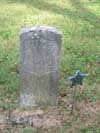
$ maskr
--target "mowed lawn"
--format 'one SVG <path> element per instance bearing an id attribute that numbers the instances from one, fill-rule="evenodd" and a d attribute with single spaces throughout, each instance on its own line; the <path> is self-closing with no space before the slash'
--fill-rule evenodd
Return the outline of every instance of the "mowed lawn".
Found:
<path id="1" fill-rule="evenodd" d="M 66 82 L 69 75 L 70 77 L 78 68 L 84 73 L 88 73 L 89 75 L 85 81 L 85 88 L 84 92 L 80 95 L 77 94 L 77 99 L 81 101 L 86 98 L 91 102 L 95 102 L 100 100 L 100 1 L 98 0 L 50 0 L 0 0 L 0 106 L 1 110 L 8 110 L 9 106 L 13 108 L 17 105 L 19 97 L 20 80 L 19 67 L 20 57 L 19 48 L 20 44 L 19 37 L 21 28 L 30 26 L 41 25 L 47 25 L 55 27 L 61 30 L 63 34 L 63 39 L 61 59 L 60 69 L 61 71 L 60 86 L 60 90 L 67 90 L 67 86 Z M 87 128 L 83 133 L 94 133 L 92 132 L 87 132 Z M 99 133 L 100 130 L 97 129 Z"/>

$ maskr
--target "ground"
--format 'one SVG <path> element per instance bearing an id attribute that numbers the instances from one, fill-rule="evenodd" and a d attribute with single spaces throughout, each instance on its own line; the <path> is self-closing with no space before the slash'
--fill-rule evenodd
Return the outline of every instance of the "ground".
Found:
<path id="1" fill-rule="evenodd" d="M 63 125 L 56 129 L 49 128 L 48 131 L 46 130 L 45 132 L 55 132 L 60 133 L 65 132 L 71 132 L 95 133 L 95 132 L 99 133 L 100 131 L 99 125 L 100 125 L 100 93 L 100 33 L 100 0 L 79 0 L 81 1 L 73 0 L 36 0 L 0 0 L 0 112 L 4 114 L 8 114 L 9 110 L 13 111 L 18 109 L 19 91 L 20 85 L 19 76 L 20 78 L 19 69 L 19 62 L 20 57 L 19 50 L 20 45 L 19 40 L 19 36 L 21 28 L 30 26 L 39 25 L 46 25 L 53 26 L 61 30 L 63 34 L 63 41 L 62 48 L 60 69 L 61 71 L 59 96 L 62 96 L 62 92 L 66 93 L 66 96 L 62 97 L 58 107 L 53 109 L 58 111 L 60 107 L 60 112 L 62 112 L 61 116 L 65 115 L 66 120 L 60 124 Z M 73 75 L 78 68 L 84 73 L 88 73 L 89 75 L 84 81 L 84 89 L 80 92 L 81 88 L 77 92 L 77 108 L 74 115 L 71 116 L 69 115 L 71 106 L 69 98 L 71 98 L 71 89 L 68 84 L 67 80 L 69 76 Z M 0 127 L 2 131 L 4 125 L 2 125 L 3 121 L 0 115 L 1 123 Z M 23 129 L 23 132 L 27 132 L 28 129 Z M 38 132 L 44 132 L 40 128 Z M 46 114 L 44 112 L 43 116 Z"/>

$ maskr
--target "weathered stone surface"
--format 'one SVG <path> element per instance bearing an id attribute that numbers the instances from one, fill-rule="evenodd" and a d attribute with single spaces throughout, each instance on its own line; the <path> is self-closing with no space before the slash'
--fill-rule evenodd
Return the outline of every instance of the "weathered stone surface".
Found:
<path id="1" fill-rule="evenodd" d="M 57 101 L 58 84 L 59 78 L 59 62 L 61 47 L 61 41 L 62 35 L 60 31 L 52 27 L 44 26 L 38 26 L 34 27 L 26 28 L 22 29 L 20 37 L 21 47 L 21 82 L 20 99 L 20 103 L 22 107 L 27 107 L 38 106 L 43 105 L 41 106 L 48 105 L 56 105 Z"/>

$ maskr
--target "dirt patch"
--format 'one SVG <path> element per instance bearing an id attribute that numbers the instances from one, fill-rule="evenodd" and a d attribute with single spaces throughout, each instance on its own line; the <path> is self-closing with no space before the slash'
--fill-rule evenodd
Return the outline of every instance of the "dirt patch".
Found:
<path id="1" fill-rule="evenodd" d="M 18 128 L 30 127 L 34 129 L 47 130 L 45 129 L 56 128 L 61 128 L 65 123 L 68 124 L 70 123 L 70 129 L 68 129 L 68 133 L 73 132 L 73 133 L 81 129 L 81 125 L 87 127 L 95 124 L 97 128 L 98 127 L 99 129 L 100 121 L 100 103 L 99 101 L 93 102 L 87 102 L 84 100 L 77 102 L 76 107 L 73 114 L 72 115 L 70 114 L 71 108 L 71 99 L 64 95 L 59 97 L 59 103 L 58 107 L 50 107 L 43 109 L 42 109 L 26 110 L 15 109 L 10 112 L 10 116 L 8 112 L 1 114 L 0 119 L 0 130 Z"/>
<path id="2" fill-rule="evenodd" d="M 54 127 L 58 127 L 62 126 L 62 125 L 64 122 L 65 121 L 64 112 L 62 114 L 58 108 L 49 108 L 46 110 L 42 110 L 38 109 L 34 111 L 26 111 L 14 110 L 11 114 L 11 115 L 8 121 L 9 121 L 13 128 L 15 125 L 16 127 L 23 126 L 21 127 L 30 126 L 36 128 L 40 128 L 44 129 Z"/>

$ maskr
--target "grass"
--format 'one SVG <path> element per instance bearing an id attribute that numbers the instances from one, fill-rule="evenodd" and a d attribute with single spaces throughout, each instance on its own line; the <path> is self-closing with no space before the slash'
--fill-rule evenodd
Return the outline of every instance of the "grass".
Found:
<path id="1" fill-rule="evenodd" d="M 61 73 L 60 88 L 65 90 L 66 86 L 65 82 L 67 79 L 67 77 L 71 75 L 78 69 L 85 73 L 90 73 L 86 81 L 86 91 L 82 94 L 77 96 L 78 99 L 81 100 L 87 97 L 90 101 L 94 102 L 100 99 L 100 93 L 99 95 L 100 89 L 100 0 L 89 1 L 91 0 L 79 0 L 81 1 L 73 0 L 50 0 L 52 1 L 46 0 L 0 0 L 0 107 L 4 109 L 8 109 L 10 105 L 11 106 L 16 106 L 16 98 L 18 101 L 20 83 L 19 78 L 19 40 L 19 35 L 21 28 L 30 26 L 39 25 L 46 25 L 53 26 L 61 30 L 63 34 L 62 54 L 61 57 Z M 82 130 L 83 133 L 89 133 L 90 128 L 83 127 Z M 65 132 L 63 128 L 60 133 Z M 99 133 L 100 129 L 97 129 L 97 133 Z"/>

